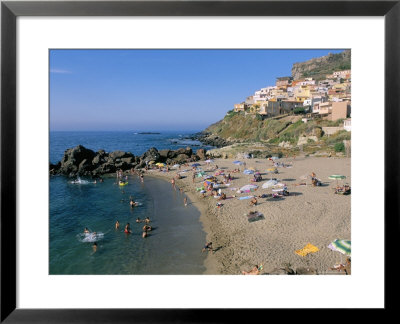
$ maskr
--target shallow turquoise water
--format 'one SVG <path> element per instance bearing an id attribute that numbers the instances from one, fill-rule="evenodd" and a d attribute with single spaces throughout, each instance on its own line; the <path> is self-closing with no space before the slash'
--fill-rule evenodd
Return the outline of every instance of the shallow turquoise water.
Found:
<path id="1" fill-rule="evenodd" d="M 70 184 L 71 179 L 60 176 L 50 177 L 49 274 L 199 274 L 205 271 L 203 264 L 205 256 L 200 252 L 206 238 L 199 220 L 200 213 L 191 205 L 184 207 L 182 194 L 172 189 L 171 184 L 162 180 L 146 177 L 143 185 L 137 177 L 130 176 L 129 184 L 122 188 L 115 184 L 116 178 L 104 178 L 104 183 L 93 184 L 91 179 L 86 179 L 91 183 L 83 184 Z M 95 151 L 103 149 L 109 152 L 116 150 L 129 151 L 136 155 L 140 155 L 151 147 L 175 149 L 193 144 L 192 149 L 196 150 L 202 146 L 185 138 L 190 132 L 167 132 L 160 134 L 143 135 L 130 132 L 50 132 L 50 162 L 57 163 L 62 157 L 65 150 L 80 144 Z M 83 242 L 82 234 L 85 227 L 105 235 L 99 239 L 97 252 L 93 253 L 92 246 L 94 242 Z M 147 238 L 142 239 L 142 225 L 135 222 L 137 217 L 144 219 L 147 215 L 151 218 L 154 229 Z M 130 194 L 143 205 L 132 210 L 129 205 Z M 132 234 L 128 235 L 122 232 L 127 221 L 131 224 Z M 120 223 L 120 230 L 116 231 L 114 226 L 117 219 Z"/>
<path id="2" fill-rule="evenodd" d="M 122 188 L 115 184 L 115 178 L 106 178 L 104 183 L 72 184 L 66 177 L 55 177 L 50 180 L 50 261 L 49 274 L 200 274 L 204 272 L 204 255 L 200 252 L 206 238 L 199 220 L 200 213 L 190 203 L 186 208 L 183 204 L 184 194 L 174 190 L 169 183 L 163 180 L 147 177 L 142 184 L 136 176 L 130 176 L 128 185 Z M 98 248 L 94 254 L 92 248 L 93 242 L 83 242 L 82 232 L 86 226 L 91 231 L 105 234 L 97 240 Z M 151 217 L 153 229 L 147 239 L 141 236 L 143 223 L 135 223 L 137 217 L 143 219 L 147 216 Z M 130 195 L 143 204 L 133 209 L 128 205 Z M 124 234 L 123 229 L 128 221 L 131 225 L 133 234 Z M 114 226 L 117 219 L 121 223 L 119 231 Z"/>

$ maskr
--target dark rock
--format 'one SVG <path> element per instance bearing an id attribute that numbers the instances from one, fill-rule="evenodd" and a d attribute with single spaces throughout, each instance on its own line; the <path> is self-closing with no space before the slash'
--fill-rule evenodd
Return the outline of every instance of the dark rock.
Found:
<path id="1" fill-rule="evenodd" d="M 120 162 L 124 162 L 128 164 L 135 164 L 135 160 L 136 161 L 134 157 L 127 157 L 119 159 L 122 161 Z"/>
<path id="2" fill-rule="evenodd" d="M 206 145 L 216 147 L 222 147 L 233 144 L 233 143 L 228 141 L 223 138 L 219 137 L 219 136 L 207 133 L 201 133 L 197 135 L 196 134 L 197 140 Z"/>
<path id="3" fill-rule="evenodd" d="M 109 156 L 111 159 L 115 161 L 117 159 L 127 158 L 134 157 L 134 155 L 133 154 L 129 152 L 126 152 L 118 150 L 110 153 Z"/>
<path id="4" fill-rule="evenodd" d="M 169 158 L 173 157 L 172 156 L 173 151 L 172 151 L 168 149 L 163 149 L 165 150 L 160 150 L 159 152 L 160 156 L 160 160 L 164 162 L 165 161 Z"/>
<path id="5" fill-rule="evenodd" d="M 91 171 L 95 168 L 94 167 L 90 160 L 89 162 L 87 159 L 85 159 L 79 164 L 78 169 L 78 174 L 82 174 L 88 171 Z"/>
<path id="6" fill-rule="evenodd" d="M 141 161 L 148 162 L 153 161 L 158 162 L 160 158 L 160 155 L 157 149 L 153 147 L 151 148 L 143 154 L 142 155 L 140 158 Z"/>
<path id="7" fill-rule="evenodd" d="M 64 164 L 68 164 L 70 163 L 76 166 L 77 166 L 85 159 L 89 161 L 92 161 L 95 156 L 95 152 L 82 146 L 83 145 L 79 145 L 76 147 L 65 151 L 63 158 L 61 161 L 61 166 Z"/>
<path id="8" fill-rule="evenodd" d="M 103 163 L 107 161 L 108 157 L 108 154 L 103 150 L 99 150 L 94 158 L 93 157 L 92 164 L 94 165 L 98 165 Z"/>
<path id="9" fill-rule="evenodd" d="M 190 158 L 185 154 L 179 154 L 174 158 L 174 162 L 177 163 L 183 163 L 188 162 L 186 161 Z"/>

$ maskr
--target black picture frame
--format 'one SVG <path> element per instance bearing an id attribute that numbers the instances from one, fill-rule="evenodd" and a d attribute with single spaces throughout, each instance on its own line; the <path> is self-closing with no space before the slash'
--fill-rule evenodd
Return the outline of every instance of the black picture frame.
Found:
<path id="1" fill-rule="evenodd" d="M 103 323 L 154 322 L 182 322 L 186 323 L 209 322 L 231 322 L 250 311 L 252 317 L 264 316 L 266 310 L 258 309 L 94 309 L 16 309 L 16 236 L 16 173 L 17 150 L 16 107 L 16 46 L 17 42 L 16 19 L 20 16 L 383 16 L 385 20 L 385 146 L 385 200 L 384 204 L 385 216 L 385 256 L 385 311 L 391 310 L 395 307 L 396 300 L 390 297 L 398 281 L 392 255 L 397 257 L 398 252 L 394 239 L 399 237 L 399 159 L 400 149 L 399 144 L 400 76 L 400 1 L 281 1 L 125 1 L 121 2 L 105 1 L 98 2 L 90 1 L 1 1 L 1 8 L 1 318 L 1 322 L 10 323 L 78 323 L 99 322 Z"/>

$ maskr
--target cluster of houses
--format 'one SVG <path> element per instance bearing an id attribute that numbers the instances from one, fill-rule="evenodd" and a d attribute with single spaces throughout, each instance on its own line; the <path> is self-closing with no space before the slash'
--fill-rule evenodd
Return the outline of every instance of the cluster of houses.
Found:
<path id="1" fill-rule="evenodd" d="M 305 113 L 304 123 L 311 119 L 320 118 L 335 121 L 339 119 L 344 119 L 344 128 L 349 131 L 351 130 L 351 118 L 349 118 L 351 113 L 351 70 L 335 71 L 323 80 L 317 81 L 312 78 L 306 78 L 294 81 L 292 77 L 278 77 L 275 86 L 268 86 L 257 91 L 252 95 L 246 98 L 244 102 L 234 105 L 234 112 L 243 112 L 246 114 L 257 114 L 265 118 L 273 117 L 300 112 Z"/>

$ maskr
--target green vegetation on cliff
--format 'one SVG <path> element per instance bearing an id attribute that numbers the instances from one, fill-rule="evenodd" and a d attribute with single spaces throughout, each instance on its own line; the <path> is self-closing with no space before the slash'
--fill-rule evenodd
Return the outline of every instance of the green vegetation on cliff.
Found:
<path id="1" fill-rule="evenodd" d="M 278 144 L 282 142 L 288 142 L 292 144 L 296 144 L 300 136 L 316 136 L 322 142 L 328 144 L 332 144 L 345 139 L 350 139 L 350 133 L 345 131 L 341 131 L 336 134 L 329 137 L 325 136 L 322 131 L 322 127 L 337 126 L 342 125 L 343 121 L 339 120 L 334 122 L 325 120 L 314 120 L 303 123 L 300 116 L 289 116 L 278 119 L 270 118 L 262 120 L 259 115 L 253 115 L 241 113 L 229 112 L 224 119 L 208 127 L 205 132 L 227 139 L 234 142 L 267 142 L 271 144 Z"/>
<path id="2" fill-rule="evenodd" d="M 325 79 L 327 74 L 331 74 L 336 71 L 345 70 L 351 69 L 351 50 L 346 50 L 342 52 L 335 54 L 329 54 L 326 56 L 321 57 L 312 59 L 305 62 L 297 63 L 293 64 L 292 71 L 292 77 L 295 79 L 299 79 L 309 77 L 319 80 Z"/>

